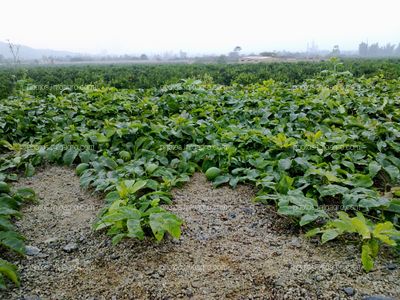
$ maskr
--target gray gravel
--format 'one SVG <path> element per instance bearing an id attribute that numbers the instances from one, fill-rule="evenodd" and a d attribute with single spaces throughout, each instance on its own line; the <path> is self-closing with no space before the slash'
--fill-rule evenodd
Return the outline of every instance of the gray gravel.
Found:
<path id="1" fill-rule="evenodd" d="M 27 245 L 40 249 L 39 253 L 14 261 L 20 267 L 22 286 L 0 293 L 0 299 L 362 299 L 368 296 L 380 295 L 396 299 L 400 298 L 400 273 L 395 259 L 384 251 L 383 259 L 377 261 L 375 271 L 367 274 L 361 270 L 358 247 L 350 243 L 346 244 L 336 242 L 321 246 L 317 240 L 308 240 L 295 230 L 287 219 L 278 216 L 271 207 L 252 204 L 253 191 L 250 187 L 241 186 L 234 190 L 227 187 L 216 189 L 200 174 L 195 174 L 191 182 L 181 189 L 174 190 L 174 205 L 168 207 L 186 220 L 180 240 L 168 239 L 162 242 L 126 240 L 116 246 L 111 246 L 110 239 L 103 233 L 96 233 L 91 230 L 91 225 L 102 204 L 102 200 L 79 188 L 79 180 L 71 169 L 53 166 L 47 168 L 31 178 L 21 180 L 17 185 L 35 188 L 41 198 L 39 204 L 24 208 L 24 218 L 16 224 L 27 239 Z"/>

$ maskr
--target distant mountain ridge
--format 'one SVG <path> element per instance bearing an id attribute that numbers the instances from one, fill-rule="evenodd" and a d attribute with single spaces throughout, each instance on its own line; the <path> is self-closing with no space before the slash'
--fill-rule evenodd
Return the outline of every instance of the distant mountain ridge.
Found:
<path id="1" fill-rule="evenodd" d="M 50 57 L 58 57 L 73 56 L 82 55 L 74 52 L 45 49 L 37 49 L 29 47 L 30 46 L 20 45 L 19 52 L 19 58 L 22 60 L 30 60 L 41 59 L 45 56 Z M 9 43 L 0 41 L 0 56 L 6 59 L 12 59 L 13 57 L 9 48 Z"/>

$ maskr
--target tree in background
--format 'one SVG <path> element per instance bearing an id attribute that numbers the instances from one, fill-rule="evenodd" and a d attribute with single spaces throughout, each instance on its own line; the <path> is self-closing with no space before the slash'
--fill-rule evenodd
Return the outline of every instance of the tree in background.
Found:
<path id="1" fill-rule="evenodd" d="M 397 49 L 395 44 L 388 43 L 384 46 L 380 47 L 378 43 L 374 43 L 370 45 L 364 42 L 363 42 L 359 44 L 359 55 L 362 57 L 387 57 L 400 56 L 400 44 L 398 44 Z"/>
<path id="2" fill-rule="evenodd" d="M 396 56 L 400 56 L 400 42 L 397 46 L 396 51 L 395 49 L 395 54 Z"/>
<path id="3" fill-rule="evenodd" d="M 9 47 L 10 51 L 13 57 L 13 61 L 15 65 L 19 63 L 20 63 L 19 53 L 20 45 L 13 44 L 9 39 L 7 40 Z"/>
<path id="4" fill-rule="evenodd" d="M 369 56 L 368 55 L 368 44 L 364 42 L 363 42 L 359 44 L 359 55 L 363 57 Z"/>
<path id="5" fill-rule="evenodd" d="M 243 49 L 239 46 L 236 46 L 233 50 L 233 51 L 229 53 L 229 58 L 234 59 L 238 59 L 240 55 L 240 51 Z"/>
<path id="6" fill-rule="evenodd" d="M 339 45 L 334 45 L 333 49 L 331 53 L 331 56 L 337 57 L 340 56 L 340 52 Z"/>

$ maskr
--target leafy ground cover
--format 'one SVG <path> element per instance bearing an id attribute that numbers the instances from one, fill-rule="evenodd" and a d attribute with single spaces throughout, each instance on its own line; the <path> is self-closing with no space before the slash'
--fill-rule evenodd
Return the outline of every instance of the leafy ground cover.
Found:
<path id="1" fill-rule="evenodd" d="M 95 230 L 106 230 L 115 244 L 125 238 L 143 239 L 147 236 L 159 241 L 167 234 L 179 239 L 182 219 L 160 206 L 172 202 L 171 189 L 189 181 L 194 172 L 199 170 L 209 174 L 215 187 L 228 185 L 234 188 L 240 183 L 252 183 L 258 190 L 255 201 L 276 205 L 278 213 L 288 216 L 306 230 L 309 236 L 320 234 L 323 243 L 339 237 L 359 239 L 364 269 L 369 272 L 382 244 L 397 250 L 400 237 L 398 218 L 400 211 L 399 187 L 400 87 L 399 80 L 380 77 L 357 78 L 348 72 L 324 71 L 318 76 L 295 85 L 269 80 L 257 84 L 227 86 L 192 80 L 186 80 L 159 88 L 140 90 L 82 87 L 79 92 L 66 92 L 61 95 L 34 96 L 30 93 L 35 87 L 23 85 L 14 96 L 0 102 L 0 118 L 1 148 L 4 153 L 0 159 L 1 181 L 16 180 L 18 172 L 33 176 L 36 167 L 46 162 L 75 166 L 83 187 L 102 193 L 105 199 L 105 206 L 94 225 Z M 16 274 L 4 268 L 1 272 L 16 282 L 9 274 Z M 5 214 L 6 221 L 15 213 L 10 211 Z M 7 198 L 7 190 L 0 195 Z M 3 232 L 8 228 L 1 225 Z"/>
<path id="2" fill-rule="evenodd" d="M 65 89 L 80 91 L 79 87 L 90 84 L 94 84 L 98 87 L 115 87 L 119 89 L 158 88 L 168 84 L 177 83 L 180 79 L 193 78 L 204 80 L 212 78 L 214 83 L 225 85 L 261 83 L 265 80 L 271 79 L 292 84 L 298 84 L 318 74 L 323 70 L 330 68 L 332 64 L 328 61 L 306 62 L 294 62 L 263 63 L 253 64 L 203 64 L 199 63 L 191 64 L 158 64 L 86 65 L 64 65 L 30 66 L 26 65 L 22 67 L 0 66 L 0 98 L 5 98 L 13 93 L 18 87 L 17 79 L 25 78 L 37 86 L 30 93 L 43 97 L 50 93 L 58 95 Z M 384 74 L 386 79 L 397 79 L 400 75 L 400 68 L 399 59 L 343 59 L 340 69 L 350 71 L 357 77 L 363 76 L 370 77 Z"/>

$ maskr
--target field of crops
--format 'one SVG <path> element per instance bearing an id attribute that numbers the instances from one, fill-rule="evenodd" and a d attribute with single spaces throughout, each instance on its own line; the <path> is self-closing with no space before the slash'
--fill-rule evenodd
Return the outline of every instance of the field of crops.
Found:
<path id="1" fill-rule="evenodd" d="M 257 191 L 254 201 L 274 206 L 279 214 L 284 216 L 309 236 L 320 236 L 322 243 L 340 239 L 356 240 L 361 257 L 359 261 L 366 273 L 374 270 L 374 261 L 383 247 L 398 255 L 400 236 L 398 217 L 400 213 L 400 80 L 390 72 L 356 76 L 340 67 L 326 64 L 327 70 L 293 81 L 254 78 L 240 82 L 224 84 L 213 79 L 213 66 L 197 79 L 176 80 L 169 84 L 158 83 L 144 89 L 109 86 L 85 85 L 43 95 L 37 92 L 46 81 L 26 78 L 16 84 L 10 96 L 0 101 L 0 242 L 3 249 L 0 264 L 0 287 L 5 288 L 7 279 L 19 284 L 16 267 L 7 261 L 13 254 L 25 254 L 23 239 L 12 223 L 24 203 L 37 201 L 33 190 L 26 188 L 15 190 L 10 187 L 21 176 L 34 176 L 36 168 L 48 163 L 66 165 L 75 168 L 82 187 L 98 192 L 104 197 L 104 207 L 93 228 L 108 234 L 114 244 L 128 238 L 161 240 L 168 235 L 179 240 L 184 219 L 163 207 L 173 201 L 170 191 L 187 183 L 195 172 L 204 172 L 216 188 L 225 185 L 235 188 L 242 184 L 250 184 Z"/>

